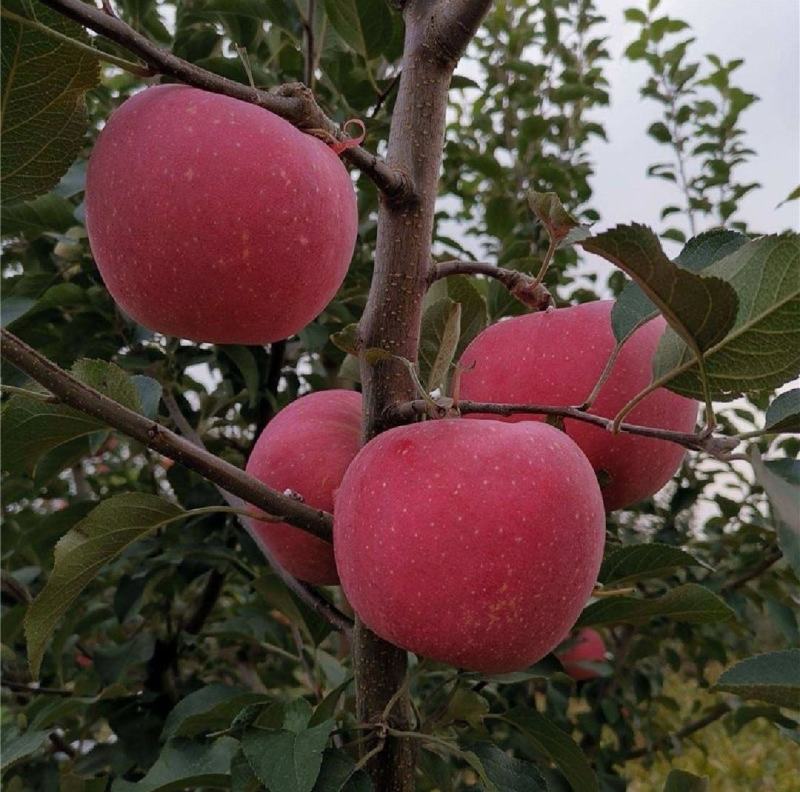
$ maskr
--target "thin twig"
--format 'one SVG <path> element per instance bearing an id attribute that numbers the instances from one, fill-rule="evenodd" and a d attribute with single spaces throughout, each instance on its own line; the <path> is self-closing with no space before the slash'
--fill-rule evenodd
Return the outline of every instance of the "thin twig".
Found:
<path id="1" fill-rule="evenodd" d="M 752 568 L 738 577 L 725 583 L 721 588 L 721 592 L 725 593 L 736 590 L 745 584 L 761 575 L 783 557 L 782 551 L 776 548 L 768 555 Z"/>
<path id="2" fill-rule="evenodd" d="M 93 417 L 135 439 L 161 454 L 180 463 L 245 501 L 323 540 L 331 541 L 332 515 L 288 497 L 272 489 L 240 469 L 153 421 L 127 408 L 79 381 L 3 328 L 1 337 L 3 354 L 7 360 L 46 388 L 65 404 Z"/>
<path id="3" fill-rule="evenodd" d="M 374 118 L 387 99 L 398 85 L 402 75 L 402 70 L 399 70 L 390 83 L 378 96 L 375 104 L 370 112 L 369 117 Z"/>
<path id="4" fill-rule="evenodd" d="M 536 279 L 529 275 L 519 271 L 498 267 L 486 262 L 454 260 L 450 260 L 431 264 L 427 283 L 431 284 L 437 280 L 450 276 L 462 274 L 469 275 L 482 275 L 496 279 L 515 297 L 525 305 L 535 310 L 543 310 L 552 304 L 552 298 L 548 290 Z"/>
<path id="5" fill-rule="evenodd" d="M 436 399 L 433 409 L 428 401 L 420 399 L 396 404 L 386 410 L 385 419 L 394 423 L 406 423 L 420 417 L 439 418 L 454 415 L 481 413 L 504 416 L 520 414 L 533 414 L 559 416 L 592 424 L 610 431 L 614 428 L 614 420 L 589 413 L 579 408 L 552 405 L 479 402 L 462 400 L 456 403 L 451 399 Z M 695 433 L 680 432 L 652 427 L 623 423 L 616 428 L 621 432 L 672 442 L 692 450 L 705 452 L 719 459 L 725 460 L 729 451 L 738 445 L 738 439 Z"/>
<path id="6" fill-rule="evenodd" d="M 306 41 L 305 54 L 304 74 L 305 84 L 313 91 L 314 85 L 315 55 L 315 38 L 314 33 L 315 11 L 315 0 L 308 0 L 307 14 L 303 21 L 304 32 Z"/>
<path id="7" fill-rule="evenodd" d="M 223 94 L 267 109 L 302 130 L 322 130 L 337 140 L 345 140 L 348 134 L 324 114 L 309 88 L 300 83 L 284 85 L 270 91 L 259 89 L 228 79 L 188 62 L 159 46 L 118 18 L 81 0 L 42 0 L 45 5 L 118 44 L 137 56 L 156 72 L 176 79 L 184 83 L 204 90 Z M 401 203 L 415 200 L 413 185 L 407 175 L 391 167 L 383 160 L 359 146 L 346 149 L 341 156 L 373 181 L 385 196 L 394 202 Z"/>
<path id="8" fill-rule="evenodd" d="M 64 697 L 70 697 L 75 695 L 74 691 L 64 688 L 56 688 L 44 687 L 3 679 L 1 685 L 15 692 L 33 695 L 50 695 Z"/>
<path id="9" fill-rule="evenodd" d="M 719 703 L 702 717 L 687 724 L 672 735 L 667 735 L 655 741 L 650 745 L 633 750 L 624 756 L 623 761 L 627 761 L 645 756 L 656 751 L 660 751 L 667 747 L 675 740 L 682 740 L 718 720 L 732 710 L 728 704 Z"/>

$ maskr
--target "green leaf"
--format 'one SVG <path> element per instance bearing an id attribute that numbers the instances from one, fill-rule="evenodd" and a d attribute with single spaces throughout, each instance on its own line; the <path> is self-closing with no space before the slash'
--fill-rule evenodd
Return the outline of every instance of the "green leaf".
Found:
<path id="1" fill-rule="evenodd" d="M 777 388 L 797 376 L 800 371 L 800 234 L 765 237 L 749 242 L 705 270 L 708 277 L 723 278 L 737 291 L 739 305 L 734 324 L 727 334 L 707 348 L 704 358 L 713 398 L 730 399 L 741 394 Z M 696 397 L 703 392 L 693 354 L 675 332 L 667 331 L 662 339 L 654 360 L 655 385 L 664 385 L 681 394 Z"/>
<path id="2" fill-rule="evenodd" d="M 459 341 L 456 350 L 457 359 L 466 347 L 488 324 L 488 312 L 487 301 L 476 286 L 474 280 L 467 276 L 452 276 L 446 279 L 447 293 L 448 297 L 461 305 L 461 317 Z"/>
<path id="3" fill-rule="evenodd" d="M 647 24 L 647 16 L 641 9 L 635 8 L 627 8 L 624 12 L 625 21 L 635 22 L 643 24 Z"/>
<path id="4" fill-rule="evenodd" d="M 738 302 L 734 288 L 719 277 L 701 276 L 679 267 L 667 258 L 656 235 L 646 226 L 634 224 L 626 226 L 619 226 L 585 240 L 581 244 L 587 251 L 599 255 L 617 266 L 636 281 L 646 296 L 653 302 L 690 349 L 697 355 L 724 337 L 735 321 Z"/>
<path id="5" fill-rule="evenodd" d="M 438 388 L 445 389 L 450 367 L 452 363 L 459 343 L 461 320 L 461 303 L 452 302 L 449 306 L 442 331 L 439 347 L 431 365 L 426 385 L 429 392 Z"/>
<path id="6" fill-rule="evenodd" d="M 330 339 L 333 344 L 342 351 L 356 356 L 358 352 L 358 323 L 351 323 L 338 332 L 331 334 Z"/>
<path id="7" fill-rule="evenodd" d="M 0 159 L 0 181 L 4 204 L 31 199 L 53 188 L 79 153 L 88 124 L 84 95 L 99 83 L 99 63 L 92 54 L 56 40 L 41 31 L 4 17 L 2 21 L 2 129 L 0 133 L 3 143 Z M 88 36 L 82 27 L 37 1 L 8 0 L 3 7 L 20 16 L 29 16 L 29 8 L 38 22 L 80 42 L 89 43 Z"/>
<path id="8" fill-rule="evenodd" d="M 751 453 L 751 461 L 756 479 L 764 489 L 771 503 L 774 515 L 778 542 L 784 556 L 794 571 L 795 575 L 800 579 L 800 486 L 779 473 L 775 468 L 762 460 L 757 448 L 753 446 Z"/>
<path id="9" fill-rule="evenodd" d="M 121 680 L 130 667 L 147 662 L 152 658 L 155 648 L 155 640 L 152 633 L 142 632 L 130 640 L 119 644 L 113 643 L 95 648 L 93 655 L 94 667 L 103 684 L 108 685 Z"/>
<path id="10" fill-rule="evenodd" d="M 662 122 L 655 122 L 648 127 L 647 133 L 657 141 L 661 143 L 670 143 L 672 139 L 672 135 L 666 125 Z"/>
<path id="11" fill-rule="evenodd" d="M 795 388 L 780 394 L 772 401 L 766 412 L 764 429 L 773 432 L 800 432 L 800 388 Z"/>
<path id="12" fill-rule="evenodd" d="M 257 361 L 252 351 L 245 346 L 239 345 L 226 345 L 219 348 L 233 362 L 243 378 L 248 395 L 248 403 L 251 408 L 255 406 L 259 397 L 260 379 Z"/>
<path id="13" fill-rule="evenodd" d="M 519 730 L 525 737 L 531 741 L 536 749 L 550 758 L 559 768 L 569 782 L 574 792 L 596 792 L 599 788 L 597 780 L 585 755 L 571 737 L 545 716 L 527 707 L 517 707 L 505 714 L 503 719 Z"/>
<path id="14" fill-rule="evenodd" d="M 229 785 L 231 763 L 239 747 L 239 742 L 230 737 L 224 736 L 211 743 L 207 743 L 180 738 L 168 742 L 156 761 L 144 777 L 135 783 L 119 778 L 112 785 L 111 792 L 180 792 L 187 789 L 196 789 L 208 787 L 225 787 Z"/>
<path id="15" fill-rule="evenodd" d="M 677 547 L 656 543 L 648 543 L 617 548 L 603 561 L 598 578 L 604 584 L 627 584 L 646 578 L 663 576 L 677 568 L 688 566 L 703 565 L 698 559 Z"/>
<path id="16" fill-rule="evenodd" d="M 489 703 L 483 696 L 469 689 L 458 687 L 450 699 L 447 708 L 447 717 L 450 722 L 461 722 L 469 724 L 473 728 L 479 728 L 484 718 L 489 712 Z"/>
<path id="17" fill-rule="evenodd" d="M 75 224 L 73 213 L 75 207 L 68 200 L 54 193 L 50 192 L 31 201 L 10 205 L 3 205 L 0 211 L 0 225 L 3 237 L 18 236 L 24 234 L 38 235 L 45 231 L 63 232 Z"/>
<path id="18" fill-rule="evenodd" d="M 143 375 L 135 375 L 130 378 L 136 390 L 139 403 L 139 411 L 148 418 L 153 419 L 157 418 L 158 408 L 162 393 L 162 386 L 157 380 Z"/>
<path id="19" fill-rule="evenodd" d="M 210 684 L 188 695 L 173 708 L 165 721 L 162 733 L 162 739 L 167 740 L 177 737 L 193 737 L 204 732 L 227 728 L 239 712 L 248 705 L 268 701 L 268 696 L 243 689 L 222 684 Z"/>
<path id="20" fill-rule="evenodd" d="M 63 405 L 50 403 L 37 398 L 15 395 L 7 402 L 2 411 L 2 425 L 0 431 L 2 438 L 3 468 L 11 472 L 26 472 L 33 475 L 42 456 L 59 446 L 80 437 L 104 429 L 104 424 L 91 417 Z M 152 396 L 153 385 L 138 384 L 116 365 L 105 361 L 82 359 L 75 363 L 72 372 L 79 380 L 128 408 L 139 412 L 143 411 L 139 388 L 150 392 L 148 398 Z"/>
<path id="21" fill-rule="evenodd" d="M 362 770 L 356 770 L 356 764 L 347 753 L 341 750 L 325 749 L 319 775 L 312 792 L 373 792 L 373 786 L 366 772 Z"/>
<path id="22" fill-rule="evenodd" d="M 294 731 L 285 730 L 269 731 L 261 729 L 251 729 L 244 734 L 242 742 L 243 750 L 253 770 L 261 781 L 269 789 L 284 792 L 311 792 L 320 773 L 323 753 L 335 721 L 329 720 L 313 727 Z"/>
<path id="23" fill-rule="evenodd" d="M 5 328 L 24 315 L 32 308 L 36 305 L 36 300 L 31 298 L 23 297 L 16 297 L 12 295 L 3 299 L 0 305 L 0 325 Z"/>
<path id="24" fill-rule="evenodd" d="M 722 228 L 708 230 L 691 238 L 685 245 L 674 262 L 681 267 L 696 272 L 701 272 L 716 262 L 724 258 L 737 250 L 749 241 L 749 236 L 736 231 Z"/>
<path id="25" fill-rule="evenodd" d="M 325 9 L 329 20 L 334 29 L 350 47 L 365 58 L 375 57 L 390 43 L 393 29 L 392 16 L 386 3 L 372 0 L 325 0 Z"/>
<path id="26" fill-rule="evenodd" d="M 348 677 L 347 679 L 328 693 L 315 709 L 313 714 L 309 720 L 309 725 L 314 726 L 333 718 L 339 701 L 353 681 L 353 677 Z"/>
<path id="27" fill-rule="evenodd" d="M 689 240 L 675 261 L 678 266 L 698 273 L 733 252 L 749 240 L 747 236 L 734 231 L 723 229 L 713 229 L 696 236 Z M 659 310 L 645 294 L 636 282 L 629 282 L 615 302 L 611 315 L 612 327 L 617 341 L 622 342 L 640 326 L 659 314 Z"/>
<path id="28" fill-rule="evenodd" d="M 502 792 L 547 792 L 547 784 L 536 766 L 530 762 L 511 757 L 498 747 L 488 742 L 481 742 L 469 747 L 469 752 L 478 759 L 486 776 L 496 789 Z"/>
<path id="29" fill-rule="evenodd" d="M 15 734 L 14 730 L 5 725 L 2 732 L 2 746 L 0 750 L 0 768 L 3 772 L 20 761 L 27 758 L 40 749 L 49 736 L 49 730 L 30 730 L 20 734 Z"/>
<path id="30" fill-rule="evenodd" d="M 143 493 L 129 493 L 110 498 L 102 502 L 58 541 L 54 553 L 54 568 L 45 586 L 29 607 L 24 622 L 31 676 L 37 678 L 47 641 L 57 623 L 85 587 L 91 582 L 102 567 L 121 553 L 131 544 L 156 528 L 186 514 L 182 508 L 159 497 Z"/>
<path id="31" fill-rule="evenodd" d="M 800 708 L 800 649 L 791 649 L 782 651 L 766 653 L 745 659 L 725 671 L 719 678 L 715 687 L 720 691 L 733 693 L 743 698 L 756 699 L 780 706 L 795 708 Z"/>
<path id="32" fill-rule="evenodd" d="M 460 305 L 449 298 L 445 297 L 433 303 L 426 309 L 422 319 L 419 352 L 420 380 L 425 383 L 432 383 L 435 377 L 440 377 L 439 381 L 432 388 L 442 384 L 442 368 L 445 378 L 457 346 L 460 327 L 461 312 Z"/>
<path id="33" fill-rule="evenodd" d="M 800 185 L 791 191 L 787 197 L 782 201 L 778 204 L 776 208 L 778 208 L 786 203 L 791 201 L 800 199 Z"/>
<path id="34" fill-rule="evenodd" d="M 545 227 L 551 240 L 556 244 L 567 238 L 569 234 L 580 227 L 579 221 L 566 211 L 556 193 L 551 192 L 541 193 L 534 191 L 528 191 L 528 204 L 534 214 Z"/>
<path id="35" fill-rule="evenodd" d="M 31 397 L 15 395 L 3 406 L 1 426 L 3 469 L 13 473 L 26 472 L 32 476 L 42 456 L 53 449 L 79 437 L 93 433 L 103 428 L 96 420 L 77 411 Z"/>
<path id="36" fill-rule="evenodd" d="M 668 775 L 664 789 L 664 792 L 706 792 L 708 789 L 709 782 L 707 777 L 701 777 L 680 769 L 672 769 Z"/>
<path id="37" fill-rule="evenodd" d="M 698 584 L 688 583 L 671 590 L 660 597 L 648 599 L 620 596 L 600 600 L 589 605 L 582 613 L 577 623 L 578 627 L 607 625 L 620 623 L 635 624 L 643 624 L 656 617 L 667 617 L 679 622 L 702 623 L 725 621 L 734 618 L 735 614 L 723 600 L 706 588 Z"/>

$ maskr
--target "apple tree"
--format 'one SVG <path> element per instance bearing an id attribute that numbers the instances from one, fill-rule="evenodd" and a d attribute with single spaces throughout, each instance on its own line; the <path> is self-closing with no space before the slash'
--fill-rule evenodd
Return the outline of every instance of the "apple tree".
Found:
<path id="1" fill-rule="evenodd" d="M 800 679 L 798 467 L 800 344 L 800 239 L 795 232 L 767 235 L 749 227 L 740 202 L 761 185 L 741 182 L 738 167 L 753 157 L 739 119 L 758 99 L 735 83 L 738 61 L 695 61 L 687 23 L 662 13 L 658 0 L 625 11 L 632 37 L 625 54 L 650 70 L 641 94 L 656 108 L 646 130 L 668 153 L 646 175 L 674 183 L 676 196 L 657 231 L 636 221 L 608 228 L 592 198 L 593 150 L 609 100 L 603 20 L 593 0 L 177 0 L 7 0 L 2 11 L 2 195 L 3 773 L 8 789 L 133 792 L 220 788 L 277 792 L 619 790 L 649 774 L 651 789 L 706 789 L 706 779 L 676 764 L 664 782 L 656 769 L 715 724 L 733 734 L 764 725 L 790 767 L 797 754 Z M 697 692 L 687 708 L 675 686 Z"/>

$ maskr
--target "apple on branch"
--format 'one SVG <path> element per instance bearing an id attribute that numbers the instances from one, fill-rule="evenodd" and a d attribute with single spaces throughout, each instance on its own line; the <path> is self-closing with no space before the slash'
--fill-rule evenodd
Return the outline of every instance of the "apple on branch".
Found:
<path id="1" fill-rule="evenodd" d="M 499 322 L 480 333 L 463 353 L 460 392 L 462 399 L 484 402 L 578 406 L 589 396 L 615 346 L 610 317 L 613 301 L 597 301 L 547 312 L 534 313 Z M 605 505 L 608 510 L 622 509 L 657 492 L 671 479 L 685 457 L 685 448 L 675 443 L 623 433 L 613 434 L 602 428 L 567 418 L 564 423 L 567 434 L 576 442 L 600 476 Z M 666 324 L 660 315 L 644 325 L 625 343 L 590 412 L 612 419 L 628 402 L 651 383 L 653 357 Z M 646 397 L 626 418 L 630 423 L 682 432 L 693 431 L 697 417 L 697 402 L 661 388 Z M 520 414 L 501 419 L 512 422 L 543 421 L 543 416 Z"/>
<path id="2" fill-rule="evenodd" d="M 567 435 L 545 424 L 445 419 L 403 426 L 378 435 L 361 450 L 346 472 L 336 498 L 334 514 L 334 550 L 341 583 L 348 600 L 366 625 L 382 638 L 408 650 L 461 668 L 492 673 L 524 668 L 554 649 L 574 623 L 592 592 L 602 558 L 605 533 L 603 503 L 596 477 L 585 456 Z"/>
<path id="3" fill-rule="evenodd" d="M 343 280 L 351 259 L 357 232 L 357 207 L 352 181 L 337 155 L 323 141 L 300 131 L 267 110 L 232 98 L 180 85 L 151 87 L 128 100 L 113 114 L 98 137 L 88 167 L 86 189 L 87 229 L 91 248 L 107 289 L 124 311 L 151 330 L 188 339 L 225 344 L 263 344 L 291 336 L 315 318 L 333 298 Z"/>

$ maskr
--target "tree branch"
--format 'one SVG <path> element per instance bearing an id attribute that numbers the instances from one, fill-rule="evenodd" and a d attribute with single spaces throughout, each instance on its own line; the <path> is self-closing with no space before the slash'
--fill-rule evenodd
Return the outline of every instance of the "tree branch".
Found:
<path id="1" fill-rule="evenodd" d="M 498 267 L 486 262 L 454 260 L 433 263 L 429 271 L 428 281 L 430 285 L 437 280 L 458 274 L 473 275 L 483 275 L 497 280 L 515 297 L 525 305 L 535 310 L 543 310 L 553 303 L 552 297 L 544 285 L 532 276 L 519 271 Z"/>
<path id="2" fill-rule="evenodd" d="M 548 405 L 480 402 L 464 400 L 456 401 L 446 398 L 432 402 L 420 399 L 390 405 L 384 414 L 385 420 L 394 424 L 403 424 L 421 417 L 440 418 L 455 415 L 479 413 L 503 416 L 522 414 L 550 415 L 589 423 L 611 431 L 615 420 L 586 412 L 576 407 Z M 738 445 L 738 439 L 695 433 L 680 432 L 625 423 L 621 423 L 617 429 L 622 432 L 668 441 L 696 451 L 702 451 L 722 460 L 726 459 L 729 452 Z"/>
<path id="3" fill-rule="evenodd" d="M 160 47 L 120 19 L 81 0 L 42 0 L 45 5 L 114 42 L 136 55 L 156 72 L 172 77 L 184 83 L 204 90 L 223 94 L 264 108 L 283 118 L 303 131 L 322 130 L 338 140 L 346 140 L 347 134 L 325 115 L 317 103 L 310 89 L 300 83 L 284 85 L 272 91 L 261 90 L 223 77 L 190 63 Z M 388 166 L 384 161 L 357 145 L 341 154 L 350 164 L 360 170 L 377 185 L 387 198 L 400 203 L 414 198 L 413 186 L 406 174 Z"/>
<path id="4" fill-rule="evenodd" d="M 623 757 L 623 761 L 629 761 L 668 747 L 673 740 L 681 740 L 715 722 L 732 710 L 728 704 L 720 703 L 715 706 L 704 716 L 687 724 L 672 735 L 667 735 L 655 741 L 651 745 L 632 750 Z"/>
<path id="5" fill-rule="evenodd" d="M 7 360 L 45 387 L 65 404 L 93 417 L 124 433 L 163 455 L 180 463 L 245 501 L 286 522 L 326 541 L 330 541 L 332 526 L 332 515 L 277 492 L 235 466 L 199 447 L 157 423 L 127 408 L 80 382 L 9 332 L 2 329 L 2 351 Z"/>
<path id="6" fill-rule="evenodd" d="M 757 564 L 749 570 L 738 577 L 725 583 L 721 588 L 721 593 L 727 593 L 736 590 L 762 574 L 783 557 L 781 550 L 776 548 L 766 556 Z"/>
<path id="7" fill-rule="evenodd" d="M 455 64 L 464 52 L 479 25 L 491 6 L 493 0 L 439 0 L 431 17 L 425 46 L 437 57 L 444 62 Z"/>

